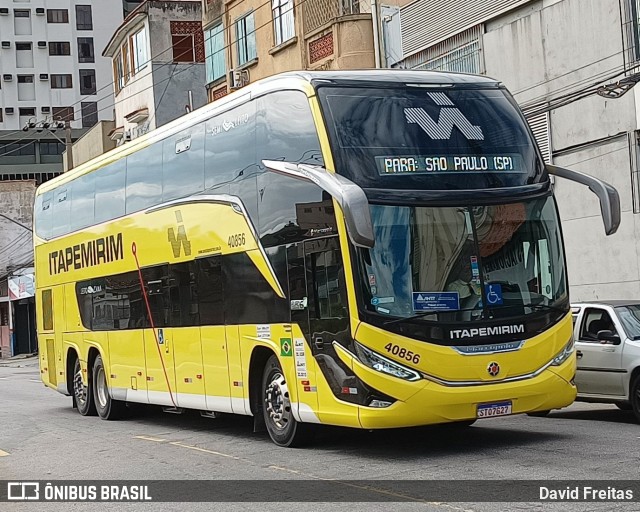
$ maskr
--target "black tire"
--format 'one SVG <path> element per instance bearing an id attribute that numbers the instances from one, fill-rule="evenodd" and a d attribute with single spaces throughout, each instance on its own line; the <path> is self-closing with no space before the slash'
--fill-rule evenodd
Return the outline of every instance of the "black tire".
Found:
<path id="1" fill-rule="evenodd" d="M 637 375 L 633 381 L 630 388 L 630 404 L 637 421 L 640 422 L 640 375 Z"/>
<path id="2" fill-rule="evenodd" d="M 82 371 L 79 358 L 76 358 L 74 365 L 73 376 L 72 375 L 73 381 L 74 402 L 79 413 L 84 416 L 94 416 L 97 414 L 94 402 L 93 394 L 92 390 L 93 386 L 90 380 L 88 382 L 88 386 L 84 386 L 82 379 Z"/>
<path id="3" fill-rule="evenodd" d="M 106 379 L 106 371 L 101 357 L 99 354 L 94 361 L 92 376 L 93 376 L 93 391 L 95 407 L 98 415 L 103 419 L 108 420 L 116 420 L 121 418 L 126 410 L 126 406 L 125 402 L 115 400 L 110 397 Z"/>
<path id="4" fill-rule="evenodd" d="M 542 411 L 530 412 L 526 415 L 533 417 L 544 417 L 548 416 L 551 411 L 549 410 L 544 410 Z"/>
<path id="5" fill-rule="evenodd" d="M 615 404 L 620 410 L 625 411 L 631 411 L 633 408 L 631 403 L 629 402 L 616 402 Z"/>
<path id="6" fill-rule="evenodd" d="M 309 443 L 313 436 L 313 425 L 299 423 L 293 416 L 290 403 L 288 387 L 278 358 L 273 354 L 267 361 L 264 369 L 261 390 L 261 396 L 265 426 L 270 437 L 276 445 L 284 447 L 298 447 Z"/>

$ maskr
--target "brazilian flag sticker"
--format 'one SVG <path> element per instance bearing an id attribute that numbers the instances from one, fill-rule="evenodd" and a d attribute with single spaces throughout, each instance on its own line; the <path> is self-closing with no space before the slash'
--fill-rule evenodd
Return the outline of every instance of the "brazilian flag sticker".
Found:
<path id="1" fill-rule="evenodd" d="M 292 340 L 289 338 L 282 338 L 280 339 L 281 351 L 281 356 L 291 357 L 292 355 Z"/>

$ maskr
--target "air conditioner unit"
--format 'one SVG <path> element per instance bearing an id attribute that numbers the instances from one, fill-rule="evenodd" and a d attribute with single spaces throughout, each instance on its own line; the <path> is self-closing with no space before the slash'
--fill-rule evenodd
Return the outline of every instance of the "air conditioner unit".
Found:
<path id="1" fill-rule="evenodd" d="M 37 46 L 40 48 L 46 48 L 47 46 L 47 42 L 45 41 L 38 41 Z"/>
<path id="2" fill-rule="evenodd" d="M 45 81 L 49 79 L 49 75 L 47 74 L 39 74 L 39 78 L 40 80 Z"/>
<path id="3" fill-rule="evenodd" d="M 9 115 L 15 114 L 14 113 L 14 108 L 12 107 L 6 107 L 5 109 L 5 113 Z"/>
<path id="4" fill-rule="evenodd" d="M 3 49 L 4 48 L 10 48 L 11 46 L 11 45 L 10 41 L 2 41 L 1 45 Z"/>
<path id="5" fill-rule="evenodd" d="M 8 15 L 9 13 L 9 8 L 0 8 L 0 15 Z"/>
<path id="6" fill-rule="evenodd" d="M 11 74 L 3 74 L 3 80 L 7 82 L 12 81 L 13 78 Z"/>
<path id="7" fill-rule="evenodd" d="M 45 13 L 45 9 L 40 7 L 35 9 L 36 15 L 44 15 Z"/>
<path id="8" fill-rule="evenodd" d="M 51 111 L 51 107 L 47 106 L 43 106 L 42 108 L 41 106 L 41 112 L 44 113 L 50 113 Z"/>
<path id="9" fill-rule="evenodd" d="M 249 83 L 249 70 L 234 70 L 232 69 L 229 73 L 229 79 L 230 89 L 238 89 L 245 86 Z"/>

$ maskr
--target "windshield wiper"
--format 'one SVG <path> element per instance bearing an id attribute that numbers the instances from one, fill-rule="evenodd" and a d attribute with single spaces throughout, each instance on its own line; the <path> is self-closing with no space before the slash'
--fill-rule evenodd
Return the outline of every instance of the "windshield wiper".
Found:
<path id="1" fill-rule="evenodd" d="M 524 305 L 524 307 L 527 307 L 535 310 L 536 309 L 542 309 L 565 313 L 565 314 L 569 312 L 569 308 L 565 309 L 555 306 L 552 306 L 544 304 L 530 304 L 528 305 Z"/>

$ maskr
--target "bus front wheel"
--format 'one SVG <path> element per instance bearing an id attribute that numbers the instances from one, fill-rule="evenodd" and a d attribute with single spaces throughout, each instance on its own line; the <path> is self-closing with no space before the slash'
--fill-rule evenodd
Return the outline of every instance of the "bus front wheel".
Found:
<path id="1" fill-rule="evenodd" d="M 125 402 L 114 400 L 109 395 L 105 368 L 101 356 L 97 354 L 93 367 L 93 390 L 95 406 L 98 414 L 102 419 L 113 420 L 121 418 L 125 408 Z"/>
<path id="2" fill-rule="evenodd" d="M 313 434 L 311 425 L 299 423 L 293 416 L 289 390 L 281 366 L 277 357 L 273 354 L 267 361 L 263 374 L 262 385 L 262 400 L 265 425 L 271 439 L 276 445 L 286 447 L 294 447 L 301 446 L 309 442 Z"/>
<path id="3" fill-rule="evenodd" d="M 89 381 L 87 386 L 84 385 L 80 360 L 76 357 L 74 365 L 73 376 L 73 388 L 75 404 L 79 413 L 84 416 L 96 416 L 96 410 L 93 399 L 91 382 Z"/>

